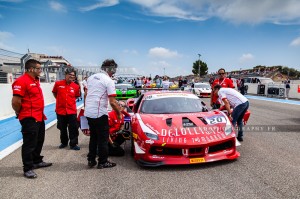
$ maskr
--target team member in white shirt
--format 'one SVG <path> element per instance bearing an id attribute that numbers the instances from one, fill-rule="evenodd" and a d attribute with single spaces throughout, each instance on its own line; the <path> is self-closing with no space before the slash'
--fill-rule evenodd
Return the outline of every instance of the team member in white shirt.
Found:
<path id="1" fill-rule="evenodd" d="M 238 124 L 238 133 L 237 138 L 239 141 L 243 141 L 243 118 L 246 112 L 249 107 L 249 103 L 247 98 L 245 97 L 240 93 L 234 89 L 230 88 L 223 88 L 218 84 L 214 86 L 214 91 L 213 89 L 214 94 L 220 98 L 218 99 L 223 101 L 226 109 L 228 112 L 230 118 L 231 116 L 233 126 L 237 126 L 235 125 Z M 230 115 L 231 109 L 232 106 L 233 110 L 231 114 Z"/>
<path id="2" fill-rule="evenodd" d="M 105 60 L 102 64 L 101 69 L 104 70 L 100 72 L 89 77 L 87 81 L 87 89 L 85 93 L 85 108 L 84 115 L 87 117 L 90 130 L 90 137 L 88 159 L 88 166 L 93 167 L 97 164 L 96 159 L 97 154 L 98 156 L 98 169 L 107 168 L 116 166 L 116 164 L 108 161 L 108 147 L 109 133 L 108 112 L 107 110 L 109 101 L 111 106 L 116 112 L 119 118 L 121 119 L 121 114 L 118 103 L 115 98 L 116 97 L 116 93 L 114 81 L 110 78 L 116 71 L 117 65 L 114 60 Z"/>
<path id="3" fill-rule="evenodd" d="M 162 84 L 162 88 L 168 90 L 170 85 L 170 83 L 167 77 L 165 76 L 163 79 Z"/>

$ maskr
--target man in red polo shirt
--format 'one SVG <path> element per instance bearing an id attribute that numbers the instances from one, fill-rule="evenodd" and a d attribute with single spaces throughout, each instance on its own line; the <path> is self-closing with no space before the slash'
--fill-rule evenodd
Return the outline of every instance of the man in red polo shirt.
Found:
<path id="1" fill-rule="evenodd" d="M 212 90 L 211 95 L 211 102 L 210 104 L 213 109 L 217 109 L 220 108 L 220 102 L 218 100 L 218 96 L 215 95 L 213 91 L 214 86 L 219 85 L 224 88 L 235 88 L 231 79 L 227 78 L 226 77 L 225 70 L 224 68 L 220 68 L 218 71 L 218 73 L 220 77 L 214 80 L 211 86 Z"/>
<path id="2" fill-rule="evenodd" d="M 67 147 L 69 142 L 70 149 L 75 150 L 80 150 L 80 147 L 78 145 L 78 136 L 79 134 L 77 124 L 77 115 L 76 100 L 80 95 L 80 89 L 78 85 L 74 83 L 76 71 L 72 68 L 67 68 L 65 71 L 65 80 L 56 81 L 52 91 L 54 96 L 56 99 L 57 126 L 60 131 L 60 137 L 61 143 L 59 147 L 61 149 Z M 69 130 L 69 135 L 67 134 Z"/>
<path id="3" fill-rule="evenodd" d="M 41 63 L 33 59 L 29 59 L 25 64 L 25 74 L 19 77 L 12 85 L 13 94 L 12 101 L 12 106 L 19 120 L 22 127 L 21 131 L 23 136 L 22 157 L 24 176 L 28 178 L 36 178 L 37 174 L 32 170 L 38 168 L 51 166 L 53 163 L 47 163 L 43 161 L 43 156 L 40 155 L 42 150 L 43 145 L 45 136 L 45 123 L 46 117 L 44 114 L 44 99 L 41 87 L 40 86 L 39 77 L 42 71 Z"/>

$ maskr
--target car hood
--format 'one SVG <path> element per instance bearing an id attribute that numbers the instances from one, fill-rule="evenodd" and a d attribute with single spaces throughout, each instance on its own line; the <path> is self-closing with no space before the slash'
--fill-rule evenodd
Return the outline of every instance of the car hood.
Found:
<path id="1" fill-rule="evenodd" d="M 187 139 L 195 138 L 199 139 L 203 142 L 209 142 L 215 140 L 220 140 L 224 139 L 228 136 L 234 135 L 234 133 L 227 133 L 233 131 L 232 125 L 227 117 L 223 112 L 217 111 L 212 111 L 208 112 L 193 113 L 173 114 L 139 114 L 139 118 L 141 126 L 144 132 L 158 135 L 159 140 L 175 139 L 176 138 L 180 139 L 189 138 Z"/>

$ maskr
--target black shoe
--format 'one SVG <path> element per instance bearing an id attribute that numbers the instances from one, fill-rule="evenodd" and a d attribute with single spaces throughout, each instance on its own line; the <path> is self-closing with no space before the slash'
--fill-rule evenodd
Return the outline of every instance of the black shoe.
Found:
<path id="1" fill-rule="evenodd" d="M 27 178 L 37 178 L 37 174 L 32 170 L 30 170 L 25 172 L 24 171 L 24 176 Z"/>
<path id="2" fill-rule="evenodd" d="M 97 163 L 94 159 L 93 161 L 88 161 L 88 165 L 90 168 L 94 167 Z"/>
<path id="3" fill-rule="evenodd" d="M 63 144 L 59 145 L 59 149 L 60 149 L 64 148 L 68 145 Z"/>
<path id="4" fill-rule="evenodd" d="M 41 162 L 37 164 L 33 164 L 33 169 L 36 169 L 46 167 L 52 166 L 52 163 Z"/>
<path id="5" fill-rule="evenodd" d="M 109 168 L 117 166 L 116 165 L 116 163 L 114 163 L 107 161 L 107 162 L 102 164 L 98 164 L 97 169 Z"/>
<path id="6" fill-rule="evenodd" d="M 76 150 L 76 151 L 80 150 L 80 147 L 76 145 L 72 147 L 69 148 L 72 150 Z"/>
<path id="7" fill-rule="evenodd" d="M 237 139 L 238 141 L 243 142 L 243 138 L 240 136 L 238 136 Z"/>

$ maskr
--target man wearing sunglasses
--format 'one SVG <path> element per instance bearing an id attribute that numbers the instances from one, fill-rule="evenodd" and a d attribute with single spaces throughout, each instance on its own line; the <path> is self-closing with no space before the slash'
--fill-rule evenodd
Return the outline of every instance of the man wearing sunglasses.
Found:
<path id="1" fill-rule="evenodd" d="M 214 94 L 213 90 L 214 86 L 219 85 L 223 88 L 235 88 L 232 81 L 228 78 L 226 78 L 225 70 L 224 68 L 220 68 L 218 71 L 219 78 L 215 79 L 211 86 L 212 90 L 211 95 L 211 100 L 210 104 L 212 108 L 212 109 L 216 109 L 220 108 L 220 101 L 218 101 L 218 97 Z"/>
<path id="2" fill-rule="evenodd" d="M 56 105 L 57 123 L 57 127 L 60 131 L 60 137 L 61 143 L 59 146 L 60 149 L 64 148 L 70 145 L 70 149 L 75 150 L 80 150 L 80 147 L 78 145 L 78 136 L 79 134 L 77 124 L 77 115 L 76 100 L 80 95 L 80 87 L 74 82 L 76 73 L 75 69 L 70 67 L 65 70 L 65 79 L 55 82 L 52 92 L 56 100 Z"/>
<path id="3" fill-rule="evenodd" d="M 27 178 L 36 178 L 37 174 L 33 170 L 38 168 L 47 167 L 52 165 L 52 163 L 47 163 L 43 161 L 43 156 L 41 156 L 41 153 L 45 137 L 45 124 L 44 120 L 47 119 L 44 113 L 44 99 L 42 90 L 40 84 L 39 77 L 42 71 L 41 64 L 38 60 L 30 59 L 25 64 L 25 74 L 19 77 L 12 85 L 13 95 L 12 102 L 12 106 L 19 120 L 22 127 L 21 131 L 23 138 L 23 143 L 21 151 L 22 157 L 24 176 Z"/>

